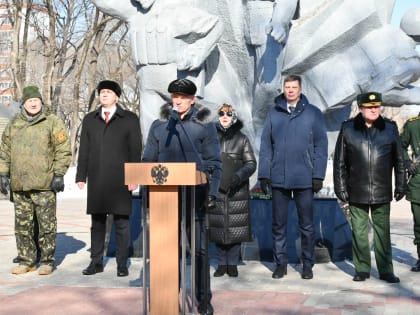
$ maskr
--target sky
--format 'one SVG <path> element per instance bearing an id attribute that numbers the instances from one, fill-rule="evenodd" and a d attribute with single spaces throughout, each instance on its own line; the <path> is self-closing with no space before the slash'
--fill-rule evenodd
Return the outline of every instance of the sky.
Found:
<path id="1" fill-rule="evenodd" d="M 391 23 L 399 26 L 399 23 L 401 18 L 404 14 L 407 11 L 412 8 L 419 7 L 420 7 L 420 0 L 396 0 L 395 3 L 394 10 Z"/>
<path id="2" fill-rule="evenodd" d="M 420 7 L 420 0 L 396 0 L 392 17 L 391 22 L 391 24 L 398 26 L 400 25 L 400 21 L 402 17 L 409 9 L 417 7 Z M 417 51 L 419 51 L 420 53 L 420 45 L 417 45 Z"/>

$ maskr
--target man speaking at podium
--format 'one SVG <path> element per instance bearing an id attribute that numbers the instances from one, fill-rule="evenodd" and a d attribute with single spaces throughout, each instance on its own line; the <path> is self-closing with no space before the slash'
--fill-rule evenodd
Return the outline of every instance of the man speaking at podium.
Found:
<path id="1" fill-rule="evenodd" d="M 199 314 L 213 314 L 213 308 L 210 302 L 211 298 L 207 239 L 205 214 L 207 209 L 215 206 L 220 181 L 222 164 L 220 154 L 220 148 L 216 129 L 211 120 L 210 110 L 195 103 L 195 94 L 197 89 L 194 83 L 187 79 L 178 79 L 171 82 L 168 87 L 168 91 L 171 95 L 172 104 L 163 105 L 160 113 L 161 117 L 152 123 L 146 143 L 143 158 L 143 162 L 195 162 L 198 170 L 205 172 L 208 179 L 208 184 L 196 186 L 195 193 L 196 241 L 196 250 L 195 255 L 196 263 L 195 286 Z M 187 211 L 191 210 L 191 190 L 187 189 Z M 187 231 L 192 223 L 187 219 Z M 190 218 L 188 212 L 186 218 Z"/>

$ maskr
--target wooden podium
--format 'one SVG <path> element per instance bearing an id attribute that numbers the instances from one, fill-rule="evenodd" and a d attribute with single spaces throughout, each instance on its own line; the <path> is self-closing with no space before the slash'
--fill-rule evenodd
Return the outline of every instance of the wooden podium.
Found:
<path id="1" fill-rule="evenodd" d="M 157 315 L 179 315 L 179 310 L 179 208 L 179 186 L 193 186 L 205 183 L 206 179 L 204 173 L 197 171 L 195 163 L 125 163 L 125 184 L 149 186 L 149 217 L 150 279 L 150 314 Z M 144 265 L 143 267 L 146 271 L 146 252 L 143 248 Z M 143 278 L 144 288 L 147 284 Z"/>

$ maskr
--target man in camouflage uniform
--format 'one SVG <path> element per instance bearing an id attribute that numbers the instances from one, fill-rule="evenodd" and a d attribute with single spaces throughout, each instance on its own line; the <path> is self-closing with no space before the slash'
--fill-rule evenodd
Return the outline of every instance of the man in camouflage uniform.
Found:
<path id="1" fill-rule="evenodd" d="M 403 131 L 401 135 L 402 144 L 404 148 L 405 165 L 409 175 L 408 188 L 406 197 L 411 203 L 411 209 L 414 221 L 414 243 L 417 248 L 418 259 L 415 265 L 411 269 L 411 271 L 420 272 L 420 175 L 418 166 L 420 162 L 420 112 L 419 116 L 413 117 L 407 120 L 403 128 Z M 409 147 L 411 151 L 411 159 L 408 151 Z"/>
<path id="2" fill-rule="evenodd" d="M 39 230 L 39 246 L 41 250 L 40 267 L 38 271 L 39 275 L 48 275 L 54 270 L 57 224 L 56 213 L 56 193 L 64 190 L 64 176 L 71 162 L 71 149 L 69 137 L 63 121 L 56 116 L 45 111 L 39 89 L 35 86 L 24 87 L 22 98 L 22 108 L 20 113 L 13 117 L 7 126 L 2 136 L 0 151 L 0 193 L 7 194 L 10 187 L 13 194 L 15 213 L 15 236 L 20 263 L 12 269 L 12 274 L 20 274 L 35 270 L 37 252 L 34 240 L 34 214 L 38 218 Z"/>

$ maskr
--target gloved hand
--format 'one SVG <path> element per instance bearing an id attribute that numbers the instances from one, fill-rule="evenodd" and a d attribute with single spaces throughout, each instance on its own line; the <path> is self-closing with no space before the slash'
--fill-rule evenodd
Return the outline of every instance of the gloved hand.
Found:
<path id="1" fill-rule="evenodd" d="M 51 183 L 51 191 L 52 189 L 55 193 L 64 191 L 64 179 L 62 175 L 57 175 L 55 173 Z"/>
<path id="2" fill-rule="evenodd" d="M 176 131 L 175 130 L 176 125 L 180 118 L 179 114 L 177 110 L 173 109 L 170 113 L 168 119 L 167 129 L 172 132 Z"/>
<path id="3" fill-rule="evenodd" d="M 398 201 L 402 199 L 405 195 L 405 192 L 397 191 L 394 192 L 394 197 L 396 201 Z"/>
<path id="4" fill-rule="evenodd" d="M 411 175 L 415 175 L 417 172 L 417 165 L 410 160 L 405 160 L 404 165 L 405 163 L 405 168 L 406 168 L 410 176 Z"/>
<path id="5" fill-rule="evenodd" d="M 2 194 L 7 195 L 10 187 L 9 177 L 5 175 L 0 175 L 0 191 Z"/>
<path id="6" fill-rule="evenodd" d="M 175 121 L 179 121 L 180 120 L 180 116 L 178 111 L 176 110 L 172 110 L 170 113 L 169 118 L 175 120 Z"/>
<path id="7" fill-rule="evenodd" d="M 235 175 L 234 174 L 229 185 L 229 189 L 230 191 L 234 190 L 238 187 L 241 182 L 239 176 Z"/>
<path id="8" fill-rule="evenodd" d="M 211 210 L 215 208 L 216 208 L 216 197 L 212 195 L 209 195 L 207 198 L 207 210 Z"/>
<path id="9" fill-rule="evenodd" d="M 269 179 L 264 178 L 260 179 L 260 186 L 264 194 L 270 194 L 271 192 L 271 180 Z"/>
<path id="10" fill-rule="evenodd" d="M 323 181 L 320 179 L 313 178 L 312 181 L 312 188 L 315 193 L 317 193 L 322 189 L 323 185 Z"/>
<path id="11" fill-rule="evenodd" d="M 341 191 L 336 193 L 337 198 L 341 200 L 342 202 L 347 203 L 349 198 L 347 191 Z"/>

